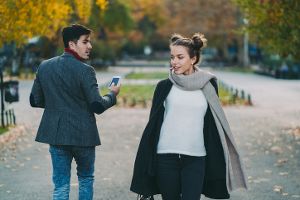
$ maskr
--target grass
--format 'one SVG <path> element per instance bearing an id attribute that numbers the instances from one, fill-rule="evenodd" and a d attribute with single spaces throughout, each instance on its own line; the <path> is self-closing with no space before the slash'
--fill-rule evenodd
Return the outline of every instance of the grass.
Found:
<path id="1" fill-rule="evenodd" d="M 0 127 L 0 135 L 3 134 L 8 131 L 8 128 L 6 128 Z"/>
<path id="2" fill-rule="evenodd" d="M 248 101 L 237 96 L 231 93 L 223 87 L 221 86 L 223 85 L 219 85 L 218 90 L 219 94 L 219 98 L 222 105 L 226 106 L 227 105 L 249 105 Z"/>
<path id="3" fill-rule="evenodd" d="M 149 72 L 145 73 L 139 72 L 141 73 L 131 73 L 129 74 L 124 78 L 129 79 L 163 79 L 168 78 L 168 72 Z"/>
<path id="4" fill-rule="evenodd" d="M 126 85 L 122 85 L 120 93 L 117 98 L 117 106 L 122 107 L 141 107 L 146 108 L 150 106 L 151 106 L 152 99 L 155 87 L 155 85 L 128 85 L 124 84 Z M 226 106 L 227 105 L 247 105 L 247 101 L 242 99 L 238 97 L 236 97 L 222 87 L 220 85 L 219 90 L 219 97 L 222 105 Z M 108 90 L 107 88 L 102 88 L 101 90 L 101 94 L 105 94 L 109 91 Z"/>
<path id="5" fill-rule="evenodd" d="M 154 92 L 155 86 L 156 85 L 150 85 L 146 84 L 144 85 L 122 85 L 120 92 L 120 93 L 117 98 L 117 106 L 126 107 L 143 107 L 145 108 L 151 105 L 152 97 Z M 108 90 L 107 88 L 102 88 L 101 90 L 101 94 L 105 94 L 109 91 Z"/>
<path id="6" fill-rule="evenodd" d="M 123 84 L 121 88 L 120 94 L 118 96 L 117 106 L 126 107 L 147 107 L 151 105 L 152 97 L 155 89 L 155 85 L 143 84 L 145 85 L 129 85 Z M 220 84 L 219 85 L 219 98 L 222 105 L 249 105 L 247 101 L 243 99 L 238 96 L 233 94 Z M 125 77 L 127 79 L 144 79 L 148 80 L 151 79 L 164 79 L 168 77 L 168 72 L 136 72 L 130 74 Z M 106 88 L 101 88 L 101 94 L 106 94 L 109 90 Z M 235 71 L 240 70 L 240 67 L 231 67 L 230 69 Z"/>

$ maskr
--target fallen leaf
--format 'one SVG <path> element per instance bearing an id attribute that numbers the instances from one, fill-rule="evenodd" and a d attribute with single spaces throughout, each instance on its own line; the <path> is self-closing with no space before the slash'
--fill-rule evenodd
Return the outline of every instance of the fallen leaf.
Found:
<path id="1" fill-rule="evenodd" d="M 275 153 L 278 154 L 279 154 L 283 153 L 283 149 L 281 147 L 277 146 L 273 146 L 273 148 L 272 146 L 270 150 Z"/>
<path id="2" fill-rule="evenodd" d="M 276 192 L 281 193 L 283 189 L 283 187 L 278 185 L 274 185 L 276 186 L 273 186 L 273 191 Z"/>
<path id="3" fill-rule="evenodd" d="M 272 173 L 272 170 L 266 170 L 263 172 L 270 174 Z"/>
<path id="4" fill-rule="evenodd" d="M 270 179 L 264 178 L 259 178 L 255 180 L 252 181 L 255 183 L 268 182 L 270 181 Z"/>
<path id="5" fill-rule="evenodd" d="M 19 165 L 20 167 L 24 167 L 25 164 L 24 163 L 20 163 Z"/>
<path id="6" fill-rule="evenodd" d="M 290 150 L 292 150 L 294 148 L 290 145 L 289 145 L 286 147 Z"/>
<path id="7" fill-rule="evenodd" d="M 279 175 L 283 176 L 287 176 L 288 174 L 288 172 L 280 172 Z"/>
<path id="8" fill-rule="evenodd" d="M 274 165 L 277 166 L 281 166 L 287 163 L 288 161 L 288 159 L 278 159 L 276 164 Z"/>
<path id="9" fill-rule="evenodd" d="M 300 139 L 300 127 L 296 127 L 289 130 L 290 135 L 291 134 L 294 136 L 296 140 Z"/>
<path id="10" fill-rule="evenodd" d="M 265 151 L 265 154 L 268 155 L 269 153 L 269 151 Z"/>

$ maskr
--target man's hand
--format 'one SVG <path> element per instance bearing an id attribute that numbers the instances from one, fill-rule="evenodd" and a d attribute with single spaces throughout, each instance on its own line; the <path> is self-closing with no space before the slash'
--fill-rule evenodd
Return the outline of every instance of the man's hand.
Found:
<path id="1" fill-rule="evenodd" d="M 110 89 L 110 91 L 114 92 L 116 96 L 119 94 L 120 89 L 121 85 L 119 84 L 115 86 L 113 82 L 112 84 L 109 89 Z"/>

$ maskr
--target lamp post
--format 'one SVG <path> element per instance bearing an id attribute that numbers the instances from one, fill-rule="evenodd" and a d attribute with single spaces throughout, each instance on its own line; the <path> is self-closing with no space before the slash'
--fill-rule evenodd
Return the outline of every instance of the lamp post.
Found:
<path id="1" fill-rule="evenodd" d="M 249 46 L 249 34 L 247 30 L 245 30 L 243 41 L 243 66 L 245 67 L 249 66 L 249 50 L 248 52 Z M 248 24 L 248 21 L 245 17 L 243 20 L 245 26 L 249 25 Z"/>
<path id="2" fill-rule="evenodd" d="M 0 56 L 0 89 L 1 93 L 0 91 L 1 95 L 1 127 L 4 127 L 4 94 L 3 90 L 4 92 L 3 76 L 3 69 L 6 58 L 7 57 L 3 57 L 1 58 Z"/>

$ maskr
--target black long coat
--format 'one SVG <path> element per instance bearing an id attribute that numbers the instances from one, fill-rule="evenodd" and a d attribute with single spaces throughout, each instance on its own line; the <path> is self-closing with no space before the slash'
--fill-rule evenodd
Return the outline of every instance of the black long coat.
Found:
<path id="1" fill-rule="evenodd" d="M 149 120 L 145 128 L 139 145 L 134 167 L 133 176 L 130 190 L 136 193 L 148 196 L 158 194 L 160 193 L 156 183 L 156 177 L 155 166 L 157 145 L 158 143 L 160 131 L 163 121 L 164 112 L 165 110 L 163 104 L 171 89 L 172 83 L 168 78 L 158 83 L 154 93 Z M 230 197 L 226 185 L 226 167 L 223 150 L 213 116 L 208 105 L 208 107 L 204 119 L 204 141 L 207 155 L 206 155 L 204 184 L 202 193 L 209 198 L 220 199 L 227 199 Z M 210 81 L 218 93 L 216 81 L 212 80 Z"/>

